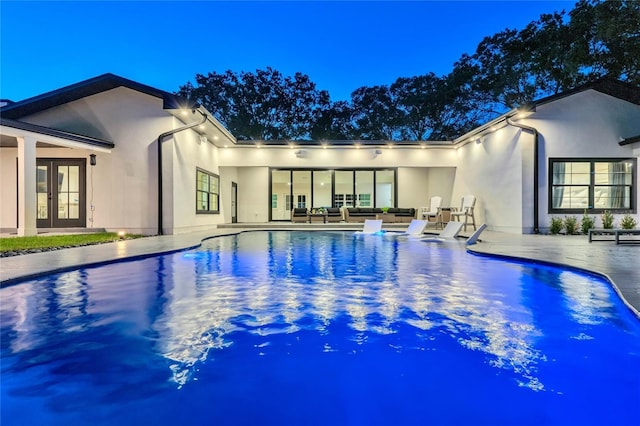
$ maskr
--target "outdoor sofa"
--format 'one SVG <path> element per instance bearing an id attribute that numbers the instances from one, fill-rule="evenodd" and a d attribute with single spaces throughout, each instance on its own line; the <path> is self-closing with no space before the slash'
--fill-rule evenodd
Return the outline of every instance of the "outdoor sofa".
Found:
<path id="1" fill-rule="evenodd" d="M 398 223 L 410 223 L 414 219 L 416 219 L 416 208 L 390 208 L 387 210 L 387 214 L 395 216 L 393 222 Z"/>
<path id="2" fill-rule="evenodd" d="M 368 219 L 372 220 L 381 219 L 385 222 L 392 223 L 410 223 L 412 219 L 416 218 L 416 208 L 388 208 L 386 213 L 380 208 L 363 208 L 365 207 L 355 208 L 350 207 L 344 209 L 345 217 L 345 222 L 363 222 Z"/>
<path id="3" fill-rule="evenodd" d="M 346 222 L 364 223 L 366 219 L 372 220 L 376 220 L 378 215 L 382 215 L 384 211 L 380 208 L 369 208 L 371 207 L 363 208 L 353 207 L 349 207 L 344 209 L 345 219 Z"/>

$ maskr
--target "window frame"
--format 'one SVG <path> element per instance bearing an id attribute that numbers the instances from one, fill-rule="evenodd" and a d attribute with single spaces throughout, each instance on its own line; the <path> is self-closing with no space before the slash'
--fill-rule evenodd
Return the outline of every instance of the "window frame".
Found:
<path id="1" fill-rule="evenodd" d="M 549 158 L 548 167 L 548 213 L 553 214 L 580 214 L 586 212 L 593 214 L 599 214 L 606 210 L 616 214 L 636 213 L 637 209 L 637 159 L 632 157 L 614 157 L 604 158 L 600 157 L 594 158 Z M 595 200 L 595 189 L 603 185 L 595 183 L 595 163 L 612 162 L 624 162 L 631 162 L 631 183 L 628 185 L 620 185 L 630 188 L 630 208 L 594 208 Z M 588 184 L 564 185 L 554 185 L 553 180 L 554 163 L 588 163 L 590 179 Z M 553 194 L 555 186 L 584 186 L 588 187 L 588 206 L 586 208 L 553 208 Z M 615 186 L 613 185 L 605 185 L 606 186 Z"/>
<path id="2" fill-rule="evenodd" d="M 195 196 L 196 210 L 196 214 L 219 214 L 220 210 L 220 179 L 219 175 L 198 167 L 196 167 L 196 192 Z M 209 190 L 205 191 L 201 190 L 199 186 L 198 173 L 201 173 L 208 176 L 209 180 Z M 207 199 L 208 209 L 204 210 L 199 209 L 200 205 L 200 199 L 199 194 L 204 193 L 208 194 Z M 211 192 L 211 179 L 217 180 L 217 185 L 216 185 L 218 192 Z M 210 204 L 211 196 L 214 196 L 216 200 L 217 208 L 216 210 L 212 210 Z"/>

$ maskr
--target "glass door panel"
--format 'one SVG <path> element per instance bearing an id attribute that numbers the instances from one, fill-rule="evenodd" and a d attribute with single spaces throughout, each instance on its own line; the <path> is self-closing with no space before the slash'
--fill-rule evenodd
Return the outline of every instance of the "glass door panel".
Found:
<path id="1" fill-rule="evenodd" d="M 290 202 L 291 182 L 290 180 L 291 174 L 290 170 L 271 170 L 271 220 L 290 220 L 290 215 L 291 209 Z"/>
<path id="2" fill-rule="evenodd" d="M 355 171 L 356 203 L 356 207 L 373 207 L 374 179 L 374 172 L 369 170 L 364 171 Z"/>
<path id="3" fill-rule="evenodd" d="M 395 184 L 394 170 L 378 170 L 375 175 L 376 179 L 375 194 L 375 207 L 395 207 L 395 196 L 394 192 Z"/>
<path id="4" fill-rule="evenodd" d="M 311 171 L 293 171 L 293 191 L 295 207 L 298 208 L 308 208 L 310 207 L 308 203 L 311 198 Z"/>
<path id="5" fill-rule="evenodd" d="M 331 187 L 331 170 L 326 170 L 324 171 L 313 171 L 313 208 L 318 208 L 322 207 L 326 208 L 332 206 Z"/>
<path id="6" fill-rule="evenodd" d="M 335 173 L 335 184 L 334 207 L 354 207 L 353 198 L 354 191 L 353 184 L 353 180 L 354 172 L 350 170 L 344 171 L 337 170 Z"/>
<path id="7" fill-rule="evenodd" d="M 36 184 L 37 192 L 37 221 L 50 219 L 50 203 L 48 179 L 49 173 L 49 165 L 38 165 L 36 170 L 37 176 Z"/>

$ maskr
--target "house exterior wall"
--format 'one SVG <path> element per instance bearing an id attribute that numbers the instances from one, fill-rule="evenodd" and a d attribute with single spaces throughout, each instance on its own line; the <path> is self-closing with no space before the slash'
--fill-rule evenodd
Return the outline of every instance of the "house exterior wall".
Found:
<path id="1" fill-rule="evenodd" d="M 622 138 L 640 134 L 640 106 L 616 98 L 593 90 L 588 90 L 539 106 L 534 115 L 517 122 L 535 128 L 539 133 L 539 167 L 538 196 L 539 230 L 547 233 L 552 216 L 565 216 L 549 213 L 548 198 L 549 185 L 548 178 L 549 158 L 638 158 L 639 150 L 629 146 L 619 146 L 618 141 Z M 459 205 L 462 196 L 466 194 L 476 194 L 476 223 L 486 222 L 490 230 L 518 233 L 530 233 L 534 231 L 533 214 L 534 206 L 533 183 L 533 166 L 534 138 L 531 133 L 513 126 L 507 126 L 482 137 L 482 143 L 469 143 L 457 149 L 458 163 L 453 193 L 453 206 Z M 640 173 L 636 173 L 636 201 L 640 185 Z M 596 219 L 596 226 L 601 227 L 599 214 Z M 622 215 L 616 215 L 617 222 Z M 640 221 L 636 212 L 636 221 Z"/>
<path id="2" fill-rule="evenodd" d="M 219 159 L 221 165 L 236 167 L 253 167 L 268 166 L 276 168 L 356 168 L 360 167 L 373 168 L 396 167 L 456 167 L 456 151 L 450 147 L 421 149 L 417 148 L 381 148 L 381 154 L 374 157 L 372 148 L 314 148 L 263 147 L 258 149 L 254 147 L 231 147 L 229 148 L 221 148 Z M 297 158 L 295 152 L 300 150 L 305 151 L 305 158 Z"/>
<path id="3" fill-rule="evenodd" d="M 158 232 L 157 139 L 160 134 L 184 125 L 162 109 L 162 100 L 124 87 L 119 87 L 47 110 L 21 119 L 22 121 L 112 141 L 115 145 L 110 154 L 97 152 L 97 166 L 89 166 L 89 150 L 75 150 L 60 148 L 37 148 L 37 158 L 50 157 L 70 158 L 84 156 L 87 160 L 87 218 L 94 217 L 92 225 L 87 219 L 87 227 L 104 228 L 110 231 L 121 231 L 153 235 Z M 200 143 L 196 133 L 190 129 L 176 134 L 163 143 L 164 221 L 165 233 L 179 233 L 209 227 L 225 221 L 224 214 L 195 214 L 195 204 L 196 166 L 218 175 L 217 147 L 205 142 Z M 2 228 L 15 228 L 15 214 L 10 207 L 5 207 L 5 197 L 12 197 L 12 189 L 6 195 L 3 189 Z M 2 165 L 8 164 L 15 170 L 15 155 L 7 148 L 0 151 Z M 6 171 L 3 166 L 3 174 L 12 175 L 10 166 Z M 91 193 L 91 173 L 93 173 L 93 193 Z M 91 198 L 96 209 L 91 211 Z"/>
<path id="4" fill-rule="evenodd" d="M 442 197 L 442 207 L 452 206 L 452 195 L 454 186 L 456 171 L 456 167 L 432 167 L 427 169 L 426 188 L 427 190 L 425 204 L 420 206 L 429 207 L 430 198 L 434 196 L 438 196 Z"/>
<path id="5" fill-rule="evenodd" d="M 463 195 L 476 195 L 475 216 L 476 224 L 487 223 L 488 229 L 503 232 L 517 233 L 532 232 L 532 223 L 523 223 L 523 214 L 523 154 L 532 149 L 532 136 L 512 127 L 506 127 L 482 137 L 482 143 L 468 143 L 457 150 L 458 161 L 450 206 L 460 208 Z"/>
<path id="6" fill-rule="evenodd" d="M 539 206 L 541 231 L 548 230 L 552 216 L 565 217 L 561 214 L 549 214 L 548 193 L 549 188 L 548 175 L 549 159 L 562 157 L 577 158 L 635 158 L 640 160 L 640 150 L 634 149 L 634 145 L 620 146 L 618 140 L 640 134 L 640 106 L 616 98 L 593 90 L 587 90 L 559 100 L 540 106 L 531 120 L 523 120 L 528 124 L 538 129 L 540 136 L 540 193 Z M 640 193 L 640 174 L 636 169 L 635 195 L 637 204 Z M 600 215 L 596 215 L 596 227 L 602 227 Z M 640 224 L 640 217 L 636 210 L 635 215 L 636 221 Z M 622 216 L 615 214 L 615 221 L 617 224 Z M 580 219 L 581 215 L 575 215 Z"/>
<path id="7" fill-rule="evenodd" d="M 239 184 L 238 172 L 238 168 L 234 167 L 225 167 L 219 166 L 220 176 L 220 199 L 221 213 L 225 219 L 226 223 L 230 223 L 232 219 L 231 194 L 232 181 L 239 185 L 237 189 L 239 195 L 244 191 L 244 187 Z M 236 200 L 236 206 L 237 212 L 239 215 L 239 209 L 238 200 Z"/>
<path id="8" fill-rule="evenodd" d="M 269 212 L 268 210 L 270 206 L 268 198 L 269 192 L 269 167 L 239 167 L 237 170 L 238 184 L 238 222 L 247 222 L 251 223 L 260 222 L 268 222 L 269 218 Z"/>
<path id="9" fill-rule="evenodd" d="M 223 193 L 230 201 L 229 194 L 231 188 L 223 188 L 220 173 L 218 159 L 218 148 L 206 141 L 201 141 L 196 133 L 192 131 L 185 131 L 176 134 L 164 142 L 163 161 L 167 178 L 166 184 L 171 186 L 163 189 L 164 209 L 169 217 L 165 217 L 164 221 L 165 234 L 176 234 L 206 229 L 221 223 L 225 223 L 226 218 L 222 200 Z M 196 214 L 196 173 L 197 167 L 220 177 L 219 184 L 220 197 L 219 204 L 219 214 Z M 165 158 L 170 163 L 164 162 Z"/>

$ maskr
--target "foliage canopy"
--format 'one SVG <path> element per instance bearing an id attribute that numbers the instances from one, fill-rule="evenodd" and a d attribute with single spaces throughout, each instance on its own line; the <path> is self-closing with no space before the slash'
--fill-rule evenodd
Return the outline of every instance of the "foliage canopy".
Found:
<path id="1" fill-rule="evenodd" d="M 437 76 L 433 73 L 410 77 L 399 77 L 393 84 L 358 88 L 352 92 L 350 101 L 332 102 L 327 91 L 319 90 L 306 74 L 296 73 L 293 77 L 285 76 L 273 68 L 239 73 L 228 70 L 221 74 L 215 72 L 195 76 L 195 85 L 189 82 L 179 88 L 178 94 L 196 100 L 215 115 L 239 140 L 299 140 L 311 138 L 317 140 L 450 140 L 504 112 L 541 97 L 562 92 L 599 77 L 608 76 L 640 86 L 640 2 L 632 0 L 611 1 L 579 0 L 570 12 L 561 11 L 542 15 L 522 29 L 507 29 L 483 39 L 472 54 L 463 54 L 448 75 Z"/>

